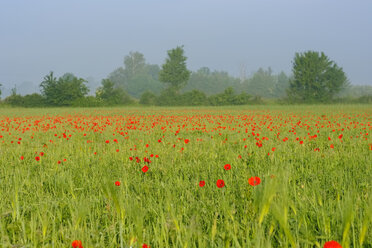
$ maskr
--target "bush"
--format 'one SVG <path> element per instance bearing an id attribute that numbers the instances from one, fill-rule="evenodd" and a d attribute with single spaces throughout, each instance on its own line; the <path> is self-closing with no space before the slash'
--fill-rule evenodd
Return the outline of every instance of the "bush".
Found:
<path id="1" fill-rule="evenodd" d="M 139 102 L 140 104 L 147 105 L 155 105 L 157 101 L 157 98 L 155 94 L 149 91 L 145 91 L 141 96 Z"/>
<path id="2" fill-rule="evenodd" d="M 75 100 L 72 104 L 72 106 L 77 107 L 96 107 L 103 106 L 104 104 L 102 100 L 93 96 L 88 96 L 86 97 L 80 98 Z"/>
<path id="3" fill-rule="evenodd" d="M 29 94 L 24 96 L 23 99 L 23 106 L 26 107 L 41 107 L 45 106 L 45 100 L 41 95 L 37 93 L 32 93 L 34 94 Z"/>
<path id="4" fill-rule="evenodd" d="M 179 101 L 179 105 L 189 106 L 193 106 L 208 105 L 208 101 L 207 97 L 204 92 L 197 90 L 192 90 L 192 91 L 184 93 L 185 94 L 180 95 Z"/>

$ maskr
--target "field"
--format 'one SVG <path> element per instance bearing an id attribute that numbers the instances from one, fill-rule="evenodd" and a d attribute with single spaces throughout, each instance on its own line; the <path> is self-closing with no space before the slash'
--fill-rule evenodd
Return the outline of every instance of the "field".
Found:
<path id="1" fill-rule="evenodd" d="M 83 247 L 313 247 L 323 247 L 325 242 L 334 240 L 346 247 L 372 247 L 372 105 L 335 106 L 268 106 L 209 108 L 153 108 L 45 109 L 0 109 L 0 247 L 70 247 L 81 241 Z"/>

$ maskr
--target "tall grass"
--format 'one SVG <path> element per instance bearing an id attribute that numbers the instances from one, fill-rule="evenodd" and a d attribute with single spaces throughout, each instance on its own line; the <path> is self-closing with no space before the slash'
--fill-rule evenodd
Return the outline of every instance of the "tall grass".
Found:
<path id="1" fill-rule="evenodd" d="M 372 247 L 372 185 L 372 152 L 371 143 L 372 107 L 365 105 L 342 106 L 270 106 L 207 108 L 174 108 L 42 109 L 6 109 L 0 114 L 0 247 L 70 247 L 73 240 L 82 240 L 83 247 L 141 247 L 145 243 L 153 247 L 321 247 L 326 241 L 337 240 L 344 247 Z M 256 186 L 248 185 L 248 179 L 253 176 L 261 177 L 261 183 Z M 224 179 L 225 187 L 219 189 L 215 184 L 218 179 Z M 149 172 L 143 173 L 141 168 L 148 164 Z M 227 171 L 223 168 L 228 162 L 233 168 Z M 199 187 L 199 180 L 206 181 L 205 187 Z M 262 147 L 256 146 L 257 138 L 262 142 Z M 143 161 L 144 156 L 151 160 L 150 164 Z M 121 181 L 121 186 L 115 186 L 115 181 Z M 41 161 L 34 160 L 37 155 Z M 135 157 L 141 160 L 138 164 Z"/>

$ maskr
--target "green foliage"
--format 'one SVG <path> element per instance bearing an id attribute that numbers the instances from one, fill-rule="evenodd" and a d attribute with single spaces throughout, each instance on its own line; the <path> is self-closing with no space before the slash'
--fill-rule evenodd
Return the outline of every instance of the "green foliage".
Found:
<path id="1" fill-rule="evenodd" d="M 313 51 L 308 51 L 304 53 L 296 53 L 294 58 L 292 71 L 294 76 L 290 83 L 288 94 L 289 99 L 295 102 L 325 102 L 329 101 L 348 84 L 348 81 L 345 74 L 341 68 L 337 66 L 337 64 L 329 59 L 323 52 L 321 53 Z"/>
<path id="2" fill-rule="evenodd" d="M 157 99 L 156 95 L 153 93 L 149 91 L 145 91 L 141 96 L 139 102 L 140 104 L 147 105 L 156 105 Z"/>
<path id="3" fill-rule="evenodd" d="M 219 94 L 213 95 L 209 97 L 209 101 L 212 106 L 234 105 L 244 105 L 249 103 L 250 96 L 244 92 L 238 95 L 235 95 L 232 87 L 228 87 L 230 88 L 226 88 L 224 92 Z"/>
<path id="4" fill-rule="evenodd" d="M 28 94 L 24 96 L 23 97 L 23 106 L 26 107 L 41 107 L 45 106 L 45 100 L 41 95 L 37 93 L 32 93 L 34 94 Z"/>
<path id="5" fill-rule="evenodd" d="M 96 97 L 92 96 L 87 96 L 85 97 L 76 99 L 72 104 L 73 107 L 96 107 L 105 106 L 105 103 L 100 99 Z"/>
<path id="6" fill-rule="evenodd" d="M 125 69 L 124 73 L 126 78 L 130 80 L 132 78 L 136 75 L 141 74 L 143 73 L 145 66 L 145 59 L 144 55 L 138 52 L 130 52 L 129 55 L 125 56 L 124 61 Z"/>
<path id="7" fill-rule="evenodd" d="M 88 89 L 86 85 L 85 86 L 86 80 L 73 76 L 75 75 L 69 73 L 65 74 L 57 80 L 57 78 L 53 76 L 53 72 L 50 72 L 50 74 L 44 77 L 44 81 L 40 85 L 42 95 L 45 99 L 46 103 L 51 106 L 71 106 L 73 102 L 74 102 L 80 98 L 83 98 L 88 93 Z"/>
<path id="8" fill-rule="evenodd" d="M 182 87 L 186 85 L 189 79 L 191 72 L 187 69 L 186 65 L 186 61 L 187 57 L 184 56 L 184 52 L 183 47 L 177 47 L 168 51 L 168 58 L 166 58 L 166 62 L 162 65 L 162 68 L 159 73 L 159 80 L 164 83 L 165 83 L 170 87 L 174 88 L 177 93 Z"/>
<path id="9" fill-rule="evenodd" d="M 175 106 L 179 105 L 179 94 L 174 87 L 169 87 L 161 92 L 160 95 L 161 96 L 158 96 L 156 101 L 156 105 L 161 106 Z"/>
<path id="10" fill-rule="evenodd" d="M 15 106 L 24 106 L 24 100 L 22 96 L 18 94 L 14 94 L 14 93 L 4 99 L 4 103 L 8 105 Z"/>
<path id="11" fill-rule="evenodd" d="M 156 93 L 160 93 L 164 86 L 163 84 L 158 81 L 158 76 L 160 69 L 158 65 L 146 64 L 145 60 L 144 55 L 138 52 L 132 52 L 128 55 L 124 57 L 124 63 L 125 67 L 120 67 L 115 70 L 109 74 L 108 78 L 114 83 L 116 87 L 124 89 L 130 95 L 134 97 L 138 98 L 146 91 L 150 91 Z"/>
<path id="12" fill-rule="evenodd" d="M 235 78 L 231 76 L 226 72 L 222 71 L 212 71 L 207 67 L 203 67 L 196 71 L 197 72 L 192 72 L 190 76 L 189 80 L 186 86 L 181 90 L 184 92 L 195 90 L 198 90 L 203 92 L 207 95 L 217 94 L 225 90 L 226 88 L 231 87 L 236 91 L 240 91 L 241 87 L 239 79 Z"/>
<path id="13" fill-rule="evenodd" d="M 209 105 L 207 97 L 205 93 L 201 91 L 197 90 L 193 90 L 188 92 L 187 92 L 180 95 L 179 102 L 178 106 L 179 105 L 188 106 L 202 106 Z"/>
<path id="14" fill-rule="evenodd" d="M 133 103 L 133 99 L 121 88 L 117 87 L 115 87 L 114 83 L 109 79 L 103 79 L 102 82 L 102 86 L 97 89 L 96 94 L 97 99 L 98 99 L 106 105 L 110 106 L 115 105 L 122 105 L 129 104 Z"/>

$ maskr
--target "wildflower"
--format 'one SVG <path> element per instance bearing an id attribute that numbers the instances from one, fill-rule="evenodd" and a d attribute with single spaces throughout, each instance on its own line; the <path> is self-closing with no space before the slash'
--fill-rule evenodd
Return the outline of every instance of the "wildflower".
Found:
<path id="1" fill-rule="evenodd" d="M 40 157 L 38 156 L 36 156 L 35 159 L 36 161 L 40 161 Z"/>
<path id="2" fill-rule="evenodd" d="M 220 188 L 224 187 L 225 186 L 225 182 L 221 179 L 218 179 L 216 183 L 217 187 Z"/>
<path id="3" fill-rule="evenodd" d="M 200 187 L 204 187 L 205 185 L 205 181 L 200 181 L 199 184 Z"/>
<path id="4" fill-rule="evenodd" d="M 334 149 L 334 145 L 332 143 L 330 146 L 331 149 Z"/>
<path id="5" fill-rule="evenodd" d="M 323 248 L 342 248 L 342 246 L 336 241 L 332 241 L 334 240 L 330 241 L 329 241 L 325 243 Z"/>
<path id="6" fill-rule="evenodd" d="M 231 169 L 231 165 L 230 164 L 226 164 L 224 167 L 225 170 L 230 170 Z"/>
<path id="7" fill-rule="evenodd" d="M 142 245 L 142 248 L 150 248 L 150 246 L 145 243 Z"/>
<path id="8" fill-rule="evenodd" d="M 116 181 L 115 184 L 116 186 L 120 186 L 121 182 L 120 184 L 120 181 Z"/>
<path id="9" fill-rule="evenodd" d="M 108 144 L 109 142 L 109 140 L 106 140 L 105 143 Z"/>
<path id="10" fill-rule="evenodd" d="M 149 167 L 145 165 L 142 169 L 143 172 L 146 173 L 148 171 Z"/>
<path id="11" fill-rule="evenodd" d="M 24 160 L 24 156 L 21 156 L 20 159 L 23 160 Z"/>
<path id="12" fill-rule="evenodd" d="M 248 179 L 248 183 L 252 186 L 255 186 L 260 184 L 261 180 L 260 178 L 256 176 L 257 177 L 252 177 Z"/>
<path id="13" fill-rule="evenodd" d="M 185 144 L 189 143 L 190 140 L 188 139 L 186 139 L 184 140 Z"/>
<path id="14" fill-rule="evenodd" d="M 75 248 L 83 248 L 82 243 L 80 240 L 74 240 L 72 243 L 72 247 Z"/>

